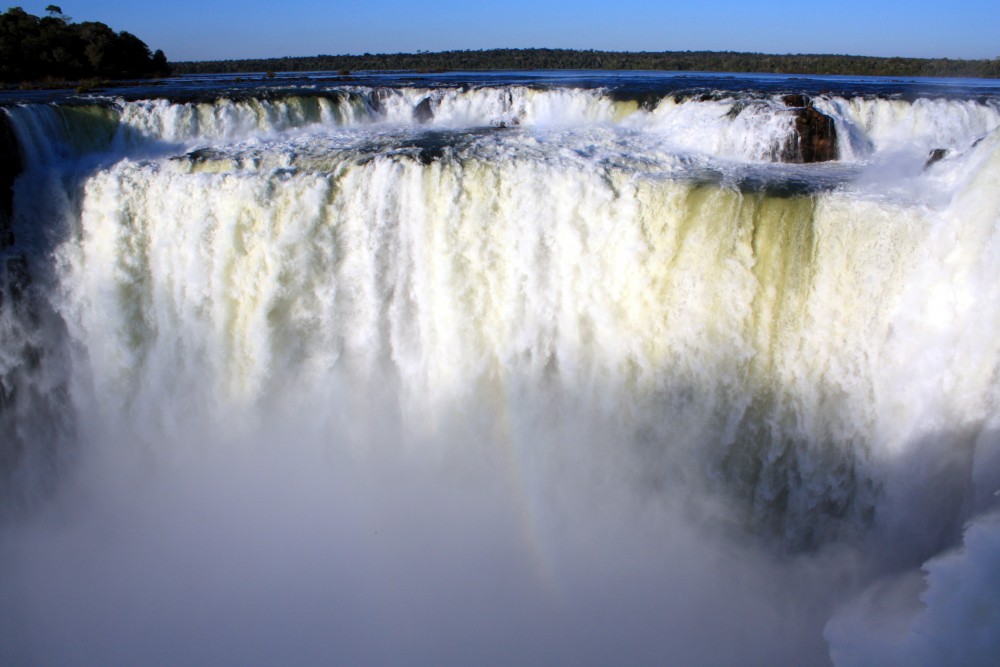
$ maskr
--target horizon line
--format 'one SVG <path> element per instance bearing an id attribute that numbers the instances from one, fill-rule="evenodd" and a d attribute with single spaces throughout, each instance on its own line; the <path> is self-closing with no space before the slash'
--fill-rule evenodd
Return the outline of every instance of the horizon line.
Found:
<path id="1" fill-rule="evenodd" d="M 842 53 L 771 53 L 755 51 L 715 50 L 613 50 L 586 48 L 519 47 L 492 47 L 473 49 L 450 49 L 437 51 L 421 50 L 412 51 L 348 53 L 334 54 L 323 53 L 296 56 L 290 55 L 229 58 L 216 58 L 169 61 L 173 64 L 276 60 L 300 60 L 314 58 L 357 58 L 387 56 L 430 56 L 446 54 L 521 51 L 542 51 L 629 55 L 672 54 L 717 54 L 784 58 L 791 57 L 819 57 L 914 61 L 946 61 L 976 63 L 986 63 L 1000 60 L 1000 56 L 992 58 L 965 58 L 905 56 L 877 56 Z"/>

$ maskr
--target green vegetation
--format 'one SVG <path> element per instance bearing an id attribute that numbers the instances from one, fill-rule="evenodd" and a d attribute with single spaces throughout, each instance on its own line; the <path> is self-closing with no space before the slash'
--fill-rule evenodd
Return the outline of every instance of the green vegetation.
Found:
<path id="1" fill-rule="evenodd" d="M 85 79 L 117 79 L 165 76 L 170 75 L 170 67 L 162 50 L 151 53 L 146 44 L 128 32 L 115 32 L 105 24 L 97 22 L 72 23 L 57 5 L 48 5 L 46 17 L 36 17 L 15 6 L 0 15 L 0 81 L 10 83 L 46 81 L 79 81 Z"/>
<path id="2" fill-rule="evenodd" d="M 233 73 L 271 71 L 347 71 L 384 70 L 445 71 L 570 69 L 575 70 L 644 70 L 863 75 L 884 76 L 971 77 L 1000 78 L 1000 58 L 989 60 L 971 60 L 871 57 L 839 55 L 772 55 L 753 53 L 719 52 L 619 52 L 548 49 L 497 49 L 490 50 L 351 55 L 279 58 L 175 63 L 175 73 Z"/>

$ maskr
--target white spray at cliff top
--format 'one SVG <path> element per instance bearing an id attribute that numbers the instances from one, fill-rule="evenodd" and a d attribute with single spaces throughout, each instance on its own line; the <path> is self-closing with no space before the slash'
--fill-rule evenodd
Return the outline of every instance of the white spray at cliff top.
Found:
<path id="1" fill-rule="evenodd" d="M 509 86 L 429 89 L 351 87 L 320 94 L 183 103 L 158 100 L 78 107 L 33 105 L 5 108 L 27 166 L 15 184 L 13 256 L 23 256 L 32 280 L 20 299 L 6 298 L 0 316 L 8 518 L 0 528 L 0 658 L 13 664 L 802 664 L 989 664 L 1000 649 L 1000 577 L 998 383 L 1000 360 L 1000 111 L 995 101 L 815 97 L 814 106 L 837 123 L 840 161 L 806 166 L 775 163 L 795 124 L 778 96 L 665 97 L 651 104 L 617 99 L 601 90 Z M 944 160 L 923 165 L 934 148 L 947 149 Z"/>

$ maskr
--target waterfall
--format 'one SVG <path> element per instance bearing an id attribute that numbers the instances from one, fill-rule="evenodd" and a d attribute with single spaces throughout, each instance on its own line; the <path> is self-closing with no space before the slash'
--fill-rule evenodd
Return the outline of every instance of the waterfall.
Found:
<path id="1" fill-rule="evenodd" d="M 333 90 L 188 101 L 160 99 L 3 107 L 24 166 L 12 184 L 11 229 L 0 309 L 0 477 L 5 487 L 0 539 L 0 610 L 17 620 L 0 632 L 6 661 L 37 664 L 313 662 L 467 663 L 489 653 L 502 663 L 856 664 L 957 654 L 987 665 L 1000 632 L 981 618 L 977 644 L 963 619 L 999 603 L 985 582 L 996 570 L 1000 443 L 996 414 L 1000 344 L 1000 107 L 995 101 L 814 96 L 808 104 L 836 124 L 839 160 L 803 166 L 779 163 L 780 148 L 796 136 L 796 116 L 781 95 L 750 93 L 629 98 L 601 88 L 502 86 L 441 88 L 347 85 Z"/>

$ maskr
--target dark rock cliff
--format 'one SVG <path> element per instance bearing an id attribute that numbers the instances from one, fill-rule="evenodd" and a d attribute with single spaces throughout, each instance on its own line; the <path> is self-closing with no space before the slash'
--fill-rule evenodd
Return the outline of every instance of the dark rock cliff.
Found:
<path id="1" fill-rule="evenodd" d="M 13 184 L 22 167 L 21 153 L 7 114 L 0 108 L 0 250 L 12 245 L 14 239 L 11 224 L 13 204 Z"/>
<path id="2" fill-rule="evenodd" d="M 815 109 L 812 102 L 807 96 L 797 94 L 784 96 L 783 101 L 794 116 L 794 124 L 795 134 L 781 147 L 778 157 L 781 162 L 796 163 L 810 163 L 836 160 L 838 156 L 838 145 L 836 127 L 833 119 Z"/>

